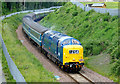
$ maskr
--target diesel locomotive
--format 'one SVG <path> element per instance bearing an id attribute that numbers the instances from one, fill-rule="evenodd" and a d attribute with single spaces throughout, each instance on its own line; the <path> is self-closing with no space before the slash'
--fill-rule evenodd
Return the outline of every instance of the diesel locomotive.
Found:
<path id="1" fill-rule="evenodd" d="M 39 20 L 48 14 L 51 11 L 47 11 L 43 13 L 33 13 L 27 14 L 27 15 L 23 17 L 23 30 L 25 33 L 29 38 L 31 40 L 37 44 L 37 46 L 39 46 L 41 52 L 45 54 L 46 57 L 50 59 L 55 63 L 62 69 L 66 71 L 80 71 L 84 64 L 83 53 L 83 48 L 81 44 L 78 40 L 74 38 L 61 33 L 56 31 L 53 31 L 47 28 L 42 26 L 35 21 L 38 21 Z"/>

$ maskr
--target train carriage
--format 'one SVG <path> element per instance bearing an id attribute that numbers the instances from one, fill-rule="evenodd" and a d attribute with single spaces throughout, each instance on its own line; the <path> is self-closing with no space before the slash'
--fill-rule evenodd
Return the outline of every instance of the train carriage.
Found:
<path id="1" fill-rule="evenodd" d="M 32 16 L 36 16 L 32 13 L 31 15 L 29 14 L 25 16 L 24 15 L 23 22 L 23 29 L 30 39 L 37 43 L 40 47 L 42 46 L 41 43 L 41 38 L 43 33 L 49 29 L 40 25 L 35 22 L 34 22 L 33 18 L 29 18 Z"/>

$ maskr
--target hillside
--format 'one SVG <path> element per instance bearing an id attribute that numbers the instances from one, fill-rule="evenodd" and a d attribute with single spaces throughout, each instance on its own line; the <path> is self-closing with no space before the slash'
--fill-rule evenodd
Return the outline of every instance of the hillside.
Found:
<path id="1" fill-rule="evenodd" d="M 71 4 L 73 3 L 68 2 L 67 4 L 54 12 L 50 14 L 40 21 L 40 24 L 49 28 L 53 30 L 58 31 L 73 37 L 79 40 L 81 43 L 84 49 L 84 54 L 86 66 L 97 72 L 114 80 L 114 81 L 118 81 L 114 75 L 111 71 L 113 70 L 113 66 L 119 59 L 118 46 L 118 17 L 116 16 L 111 16 L 107 13 L 108 14 L 103 14 L 97 13 L 93 10 L 92 10 L 88 12 L 83 11 L 83 10 L 75 5 Z M 98 66 L 94 65 L 96 64 L 97 61 Z M 112 73 L 113 75 L 110 74 Z M 104 65 L 106 66 L 103 66 Z"/>

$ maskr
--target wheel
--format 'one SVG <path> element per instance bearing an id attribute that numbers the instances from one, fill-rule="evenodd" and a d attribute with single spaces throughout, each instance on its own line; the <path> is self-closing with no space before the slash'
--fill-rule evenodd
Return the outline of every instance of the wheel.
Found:
<path id="1" fill-rule="evenodd" d="M 40 51 L 42 54 L 42 47 L 40 47 Z"/>

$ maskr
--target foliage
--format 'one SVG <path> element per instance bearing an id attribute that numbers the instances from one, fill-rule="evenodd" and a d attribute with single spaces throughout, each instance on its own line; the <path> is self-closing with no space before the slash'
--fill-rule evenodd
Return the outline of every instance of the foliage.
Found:
<path id="1" fill-rule="evenodd" d="M 120 59 L 115 62 L 117 63 L 114 63 L 114 65 L 112 69 L 113 73 L 115 73 L 116 76 L 120 76 Z"/>
<path id="2" fill-rule="evenodd" d="M 105 14 L 97 13 L 93 10 L 92 10 L 88 12 L 83 11 L 80 7 L 76 7 L 69 2 L 59 9 L 59 13 L 56 14 L 56 12 L 52 13 L 47 16 L 42 20 L 41 20 L 40 24 L 47 27 L 52 28 L 50 27 L 54 26 L 54 29 L 52 30 L 58 31 L 73 37 L 77 39 L 81 42 L 84 49 L 84 57 L 90 57 L 94 55 L 98 55 L 105 52 L 111 56 L 110 58 L 114 57 L 112 58 L 114 59 L 109 59 L 114 62 L 115 62 L 115 59 L 118 59 L 119 55 L 119 53 L 117 53 L 118 45 L 118 16 L 111 16 L 107 13 Z M 74 17 L 73 14 L 74 12 L 78 12 L 77 13 Z"/>
<path id="3" fill-rule="evenodd" d="M 4 41 L 8 51 L 12 59 L 20 71 L 24 78 L 25 78 L 26 82 L 54 82 L 56 81 L 52 73 L 47 71 L 42 65 L 38 59 L 30 52 L 26 49 L 18 39 L 17 37 L 16 30 L 21 23 L 22 25 L 22 19 L 25 14 L 21 14 L 17 15 L 14 15 L 10 17 L 3 20 L 2 25 L 3 25 L 2 27 L 3 33 L 2 31 L 3 39 Z"/>
<path id="4" fill-rule="evenodd" d="M 118 77 L 118 81 L 120 84 L 120 59 L 118 59 L 114 64 L 113 68 L 112 66 L 112 72 Z"/>
<path id="5" fill-rule="evenodd" d="M 53 6 L 60 6 L 65 4 L 65 2 L 24 2 L 26 3 L 22 2 L 2 2 L 2 15 L 6 15 L 10 13 L 19 11 L 28 10 L 32 10 L 46 8 Z"/>
<path id="6" fill-rule="evenodd" d="M 11 74 L 8 66 L 7 61 L 5 57 L 4 54 L 2 55 L 2 69 L 4 71 L 4 74 L 5 74 L 5 78 L 7 82 L 17 82 L 13 79 L 13 76 Z M 2 52 L 3 53 L 3 52 Z"/>
<path id="7" fill-rule="evenodd" d="M 75 10 L 72 14 L 73 16 L 77 16 L 78 14 L 77 10 L 76 12 Z"/>

